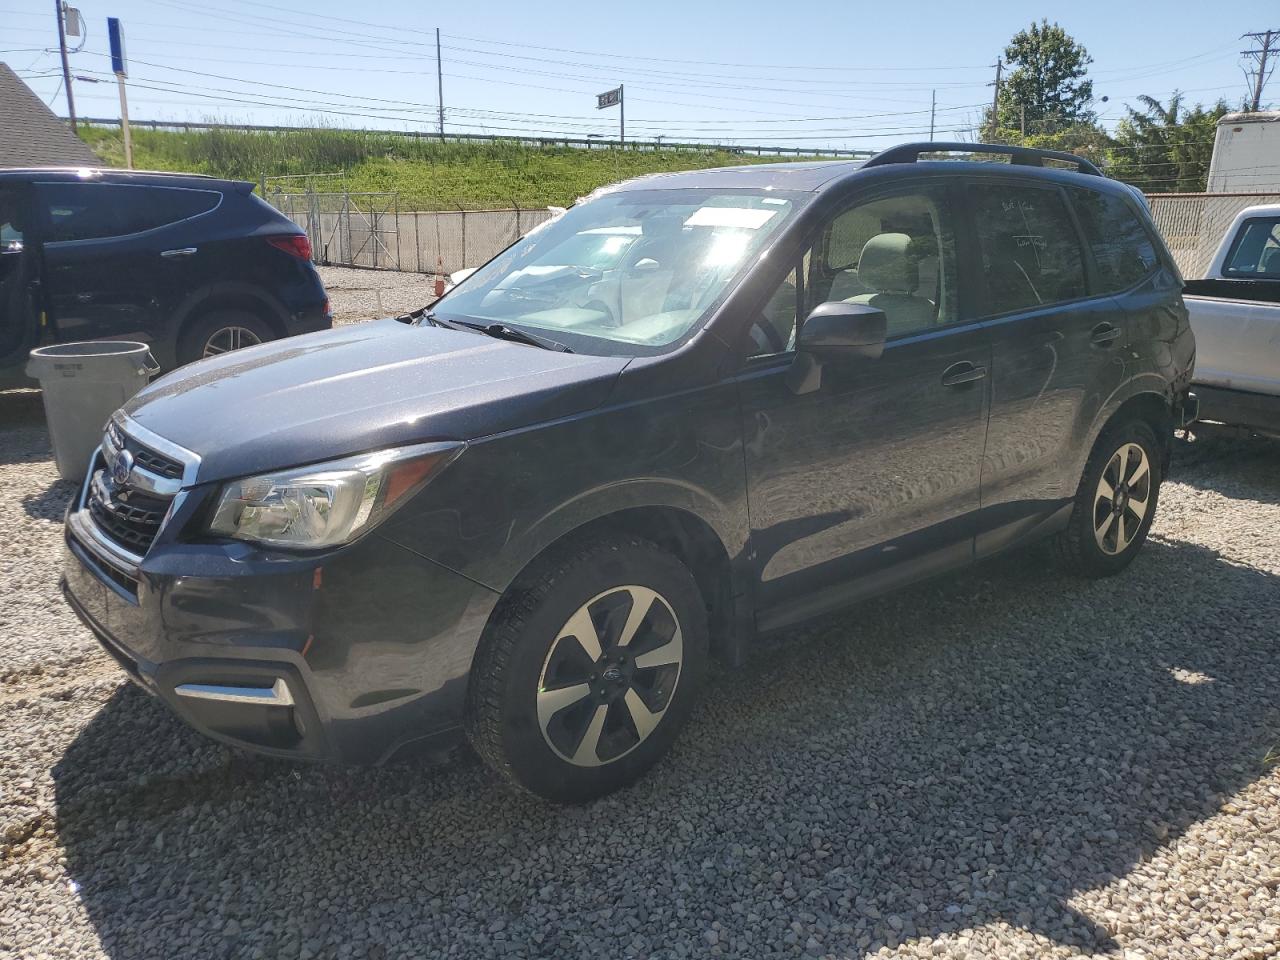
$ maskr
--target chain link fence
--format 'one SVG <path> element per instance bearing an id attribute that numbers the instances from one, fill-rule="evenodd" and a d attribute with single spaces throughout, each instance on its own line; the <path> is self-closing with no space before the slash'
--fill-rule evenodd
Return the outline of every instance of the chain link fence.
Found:
<path id="1" fill-rule="evenodd" d="M 545 208 L 475 210 L 401 211 L 396 193 L 301 192 L 268 192 L 266 199 L 303 229 L 311 240 L 315 262 L 319 263 L 443 275 L 480 265 L 553 214 Z M 1152 215 L 1185 278 L 1203 278 L 1220 241 L 1238 213 L 1249 206 L 1280 203 L 1280 193 L 1204 194 L 1149 195 L 1148 200 Z"/>
<path id="2" fill-rule="evenodd" d="M 547 209 L 521 209 L 421 211 L 401 211 L 396 193 L 305 192 L 299 193 L 267 191 L 266 200 L 305 231 L 311 242 L 316 263 L 426 273 L 448 273 L 482 264 L 553 214 Z"/>
<path id="3" fill-rule="evenodd" d="M 397 270 L 401 269 L 400 231 L 397 195 L 392 193 L 313 193 L 300 194 L 278 193 L 268 195 L 267 200 L 305 231 L 311 243 L 314 262 Z"/>
<path id="4" fill-rule="evenodd" d="M 1148 200 L 1153 218 L 1185 278 L 1199 279 L 1205 276 L 1213 256 L 1235 217 L 1244 209 L 1255 205 L 1280 203 L 1280 194 L 1272 193 L 1200 194 L 1149 195 Z"/>

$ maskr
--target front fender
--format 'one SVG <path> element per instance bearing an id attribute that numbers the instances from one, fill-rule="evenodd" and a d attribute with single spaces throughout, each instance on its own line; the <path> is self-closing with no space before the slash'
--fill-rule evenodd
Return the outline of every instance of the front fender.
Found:
<path id="1" fill-rule="evenodd" d="M 738 406 L 732 385 L 717 385 L 660 399 L 602 408 L 560 421 L 471 442 L 465 452 L 407 506 L 384 524 L 383 535 L 493 590 L 504 592 L 521 572 L 548 547 L 587 524 L 636 507 L 660 507 L 683 511 L 705 522 L 720 539 L 730 559 L 744 555 L 749 531 Z"/>

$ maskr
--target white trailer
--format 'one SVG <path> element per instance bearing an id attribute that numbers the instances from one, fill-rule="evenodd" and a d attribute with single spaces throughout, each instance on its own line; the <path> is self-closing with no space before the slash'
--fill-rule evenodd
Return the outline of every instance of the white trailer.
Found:
<path id="1" fill-rule="evenodd" d="M 1280 192 L 1280 111 L 1227 114 L 1218 121 L 1207 186 L 1207 193 L 1249 193 Z"/>

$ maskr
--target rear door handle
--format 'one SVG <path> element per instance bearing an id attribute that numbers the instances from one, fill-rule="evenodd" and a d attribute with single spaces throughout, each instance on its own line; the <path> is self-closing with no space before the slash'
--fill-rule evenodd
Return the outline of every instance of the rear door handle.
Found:
<path id="1" fill-rule="evenodd" d="M 1091 332 L 1091 342 L 1096 345 L 1103 346 L 1108 346 L 1122 336 L 1123 331 L 1118 327 L 1105 321 L 1095 326 Z"/>
<path id="2" fill-rule="evenodd" d="M 160 256 L 167 258 L 178 258 L 192 256 L 197 252 L 198 247 L 185 247 L 166 250 L 161 252 Z"/>
<path id="3" fill-rule="evenodd" d="M 942 385 L 950 387 L 957 386 L 977 381 L 986 377 L 986 367 L 975 365 L 968 361 L 960 361 L 950 366 L 944 371 L 941 381 Z"/>

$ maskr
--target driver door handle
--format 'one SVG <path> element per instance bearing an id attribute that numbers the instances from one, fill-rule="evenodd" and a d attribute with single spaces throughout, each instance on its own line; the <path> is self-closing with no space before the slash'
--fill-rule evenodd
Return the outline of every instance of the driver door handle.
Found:
<path id="1" fill-rule="evenodd" d="M 980 380 L 985 378 L 987 372 L 985 367 L 974 364 L 968 361 L 960 361 L 948 367 L 944 372 L 941 379 L 942 385 L 949 387 L 960 386 Z"/>
<path id="2" fill-rule="evenodd" d="M 1091 332 L 1091 342 L 1096 345 L 1101 346 L 1108 346 L 1123 335 L 1121 328 L 1105 321 L 1096 325 Z"/>
<path id="3" fill-rule="evenodd" d="M 178 258 L 192 256 L 197 252 L 198 247 L 185 247 L 166 250 L 161 252 L 160 256 L 166 258 Z"/>

